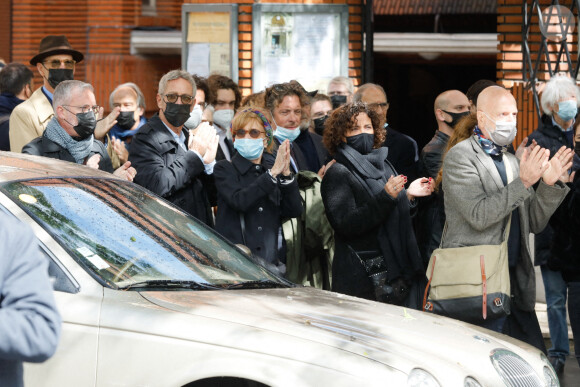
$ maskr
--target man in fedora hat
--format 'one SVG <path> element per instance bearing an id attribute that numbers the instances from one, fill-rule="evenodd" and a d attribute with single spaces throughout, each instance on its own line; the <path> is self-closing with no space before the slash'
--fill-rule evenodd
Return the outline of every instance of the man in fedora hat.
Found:
<path id="1" fill-rule="evenodd" d="M 54 90 L 59 83 L 65 80 L 74 80 L 75 65 L 82 61 L 84 57 L 82 53 L 73 49 L 64 35 L 49 35 L 40 40 L 39 53 L 30 60 L 30 64 L 36 67 L 43 80 L 43 86 L 37 89 L 26 102 L 19 105 L 11 114 L 9 134 L 11 152 L 21 152 L 24 145 L 42 135 L 54 113 L 52 106 L 52 101 Z M 115 109 L 106 119 L 99 122 L 95 131 L 95 138 L 102 140 L 107 132 L 114 124 L 120 109 Z M 99 116 L 103 116 L 101 111 Z"/>
<path id="2" fill-rule="evenodd" d="M 12 152 L 21 152 L 23 146 L 35 138 L 41 136 L 54 113 L 52 106 L 52 99 L 55 87 L 64 80 L 73 80 L 75 65 L 85 58 L 82 53 L 73 49 L 64 35 L 50 35 L 43 38 L 40 43 L 39 53 L 30 60 L 30 64 L 35 66 L 43 79 L 43 85 L 34 92 L 29 99 L 14 109 L 10 119 L 10 147 Z"/>

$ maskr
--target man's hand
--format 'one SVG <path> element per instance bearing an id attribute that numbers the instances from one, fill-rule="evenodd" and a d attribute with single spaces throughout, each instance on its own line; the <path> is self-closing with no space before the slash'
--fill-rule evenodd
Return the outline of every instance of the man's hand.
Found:
<path id="1" fill-rule="evenodd" d="M 556 183 L 556 181 L 561 180 L 565 181 L 569 179 L 567 171 L 572 165 L 573 152 L 572 149 L 562 146 L 549 162 L 548 167 L 542 176 L 543 181 L 548 185 L 552 185 Z"/>
<path id="2" fill-rule="evenodd" d="M 125 143 L 119 139 L 118 139 L 113 136 L 111 142 L 112 140 L 112 146 L 113 150 L 118 156 L 121 164 L 123 164 L 128 161 L 129 153 L 127 150 Z"/>
<path id="3" fill-rule="evenodd" d="M 548 168 L 549 164 L 549 150 L 536 145 L 533 149 L 525 148 L 520 161 L 520 171 L 519 175 L 522 182 L 527 189 L 537 182 Z"/>
<path id="4" fill-rule="evenodd" d="M 120 107 L 115 107 L 108 116 L 103 119 L 104 110 L 103 106 L 99 108 L 99 113 L 96 118 L 97 118 L 97 125 L 95 129 L 94 135 L 96 139 L 100 141 L 104 141 L 105 136 L 109 131 L 117 122 L 117 118 L 120 113 Z"/>
<path id="5" fill-rule="evenodd" d="M 322 166 L 318 172 L 317 174 L 322 178 L 323 178 L 326 172 L 336 161 L 334 159 L 327 163 L 327 164 Z"/>
<path id="6" fill-rule="evenodd" d="M 215 133 L 213 139 L 210 139 L 210 141 L 206 149 L 206 151 L 202 158 L 203 158 L 203 163 L 207 165 L 207 164 L 211 164 L 215 160 L 218 146 L 219 146 L 219 136 Z"/>
<path id="7" fill-rule="evenodd" d="M 528 137 L 525 137 L 520 144 L 517 149 L 515 153 L 516 158 L 521 161 L 521 158 L 525 149 L 527 148 L 531 150 L 537 146 L 537 143 L 535 139 L 534 139 L 530 145 L 527 145 L 528 139 Z"/>
<path id="8" fill-rule="evenodd" d="M 91 167 L 89 168 L 99 169 L 99 163 L 101 159 L 101 158 L 100 154 L 95 154 L 89 158 L 86 162 L 86 166 Z"/>
<path id="9" fill-rule="evenodd" d="M 137 173 L 138 172 L 134 169 L 136 168 L 131 167 L 131 162 L 127 161 L 120 167 L 115 170 L 113 174 L 119 177 L 127 180 L 132 182 Z"/>
<path id="10" fill-rule="evenodd" d="M 289 140 L 283 140 L 285 141 L 279 146 L 274 164 L 270 170 L 272 177 L 276 178 L 280 174 L 284 173 L 288 169 L 289 171 L 290 157 L 290 144 Z"/>
<path id="11" fill-rule="evenodd" d="M 194 151 L 198 153 L 203 157 L 206 153 L 208 146 L 213 142 L 216 135 L 217 135 L 215 130 L 208 122 L 204 122 L 197 129 L 196 136 L 190 136 L 188 143 L 188 149 Z"/>

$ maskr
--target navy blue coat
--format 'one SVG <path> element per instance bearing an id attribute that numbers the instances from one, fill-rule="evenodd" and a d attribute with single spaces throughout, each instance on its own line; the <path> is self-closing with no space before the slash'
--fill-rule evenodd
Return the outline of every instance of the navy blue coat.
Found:
<path id="1" fill-rule="evenodd" d="M 217 163 L 214 169 L 215 182 L 218 195 L 218 209 L 216 219 L 216 230 L 232 242 L 236 244 L 244 244 L 251 250 L 254 255 L 262 257 L 268 262 L 277 264 L 278 260 L 284 261 L 284 257 L 278 256 L 278 233 L 283 219 L 297 217 L 302 214 L 303 208 L 298 186 L 297 179 L 288 184 L 273 181 L 267 170 L 273 160 L 265 161 L 272 156 L 265 153 L 260 165 L 255 164 L 236 153 L 230 162 L 222 160 Z M 245 221 L 245 235 L 242 234 L 240 215 L 242 213 Z"/>

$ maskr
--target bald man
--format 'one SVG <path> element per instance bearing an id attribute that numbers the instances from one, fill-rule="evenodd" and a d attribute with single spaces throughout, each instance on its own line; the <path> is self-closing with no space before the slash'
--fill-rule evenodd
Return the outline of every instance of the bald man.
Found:
<path id="1" fill-rule="evenodd" d="M 434 112 L 437 124 L 437 130 L 431 141 L 421 150 L 420 165 L 423 176 L 430 177 L 435 180 L 441 167 L 443 155 L 450 137 L 453 133 L 454 127 L 460 119 L 469 114 L 469 101 L 463 93 L 457 90 L 447 90 L 436 97 L 434 104 Z M 417 240 L 421 253 L 425 261 L 429 260 L 433 250 L 439 247 L 441 236 L 445 221 L 444 208 L 442 195 L 438 192 L 434 192 L 430 197 L 421 200 L 417 216 L 416 228 Z"/>
<path id="2" fill-rule="evenodd" d="M 511 315 L 494 320 L 483 320 L 480 325 L 493 330 L 504 333 L 533 345 L 546 352 L 538 321 L 534 311 L 536 290 L 534 269 L 529 246 L 529 232 L 540 232 L 569 190 L 559 179 L 563 172 L 571 166 L 571 151 L 562 149 L 550 160 L 549 150 L 540 147 L 526 148 L 519 161 L 514 155 L 505 152 L 506 146 L 512 142 L 516 133 L 517 106 L 514 97 L 505 89 L 495 86 L 486 89 L 479 95 L 477 105 L 477 126 L 465 129 L 465 140 L 450 149 L 444 159 L 442 181 L 447 229 L 442 239 L 442 248 L 481 245 L 499 245 L 503 240 L 504 229 L 512 216 L 508 241 L 508 254 L 512 296 Z M 456 130 L 459 136 L 460 125 Z"/>

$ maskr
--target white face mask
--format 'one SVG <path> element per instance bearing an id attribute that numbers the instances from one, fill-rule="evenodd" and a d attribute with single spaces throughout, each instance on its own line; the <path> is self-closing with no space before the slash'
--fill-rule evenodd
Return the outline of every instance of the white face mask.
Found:
<path id="1" fill-rule="evenodd" d="M 495 130 L 492 131 L 486 128 L 491 141 L 500 146 L 506 146 L 512 143 L 517 133 L 517 121 L 494 121 L 495 126 Z M 493 121 L 485 112 L 483 112 L 489 119 Z"/>
<path id="2" fill-rule="evenodd" d="M 199 104 L 195 104 L 194 108 L 190 114 L 190 118 L 186 121 L 185 126 L 189 129 L 193 129 L 198 128 L 196 127 L 200 125 L 202 118 L 202 110 L 200 105 Z"/>
<path id="3" fill-rule="evenodd" d="M 225 109 L 221 110 L 216 110 L 213 115 L 213 122 L 225 131 L 226 133 L 229 132 L 230 125 L 232 120 L 234 116 L 234 110 L 232 109 Z"/>

